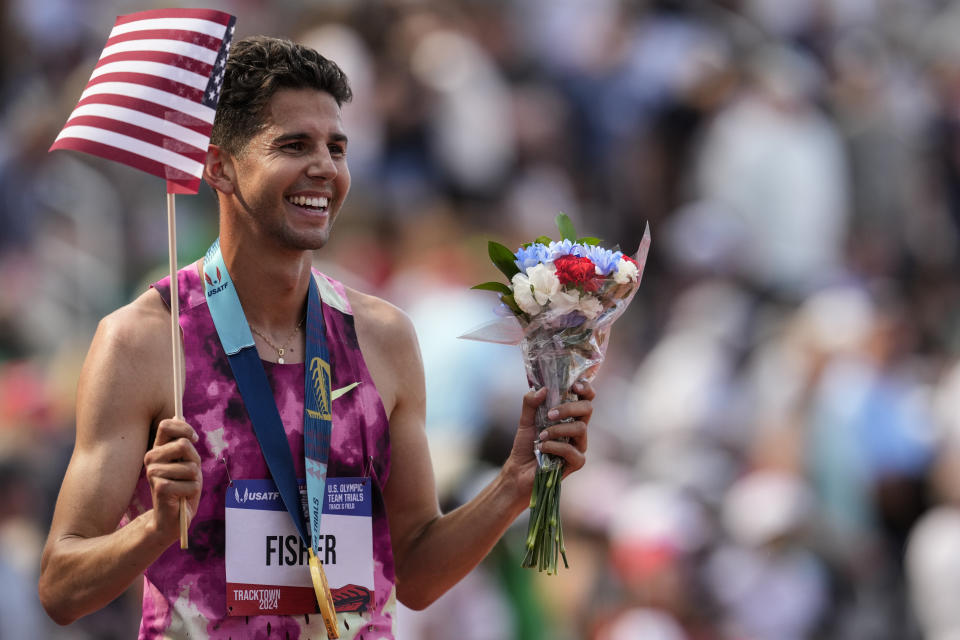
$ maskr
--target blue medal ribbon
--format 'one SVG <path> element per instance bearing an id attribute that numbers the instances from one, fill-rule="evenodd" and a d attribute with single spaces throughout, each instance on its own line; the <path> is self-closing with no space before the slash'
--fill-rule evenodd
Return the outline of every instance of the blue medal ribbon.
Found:
<path id="1" fill-rule="evenodd" d="M 326 479 L 332 428 L 331 370 L 320 297 L 316 283 L 310 282 L 307 305 L 304 416 L 304 440 L 309 520 L 301 504 L 299 487 L 294 471 L 293 458 L 278 409 L 238 296 L 228 272 L 217 239 L 206 253 L 203 268 L 206 301 L 266 462 L 286 508 L 294 522 L 302 539 L 318 554 L 319 536 L 310 536 L 311 532 L 318 532 L 326 490 Z"/>

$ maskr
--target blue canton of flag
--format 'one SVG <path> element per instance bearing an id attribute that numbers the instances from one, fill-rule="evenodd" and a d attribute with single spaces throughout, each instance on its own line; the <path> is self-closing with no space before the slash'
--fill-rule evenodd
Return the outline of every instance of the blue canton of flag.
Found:
<path id="1" fill-rule="evenodd" d="M 232 38 L 235 30 L 236 16 L 231 16 L 219 51 L 216 59 L 214 63 L 212 72 L 204 93 L 202 103 L 210 108 L 216 110 L 222 89 L 222 85 L 225 73 L 225 68 L 232 42 Z"/>

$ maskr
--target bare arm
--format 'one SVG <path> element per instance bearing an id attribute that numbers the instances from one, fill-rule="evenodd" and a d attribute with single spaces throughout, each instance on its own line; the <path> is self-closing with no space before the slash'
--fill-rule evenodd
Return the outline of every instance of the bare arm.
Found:
<path id="1" fill-rule="evenodd" d="M 169 315 L 156 292 L 149 292 L 135 302 L 102 320 L 82 370 L 78 391 L 76 444 L 61 488 L 42 560 L 39 593 L 46 611 L 58 623 L 65 624 L 102 607 L 119 595 L 178 537 L 179 495 L 188 497 L 190 514 L 195 513 L 200 490 L 199 459 L 190 439 L 194 432 L 184 421 L 160 420 L 154 448 L 148 451 L 151 425 L 162 415 L 172 415 L 172 385 L 166 372 L 170 367 Z M 139 474 L 145 463 L 152 488 L 153 507 L 120 529 L 116 528 L 134 493 Z"/>
<path id="2" fill-rule="evenodd" d="M 388 321 L 390 342 L 377 340 L 378 328 L 358 323 L 358 335 L 366 327 L 367 335 L 361 342 L 378 362 L 381 376 L 376 381 L 379 389 L 383 379 L 387 390 L 384 400 L 390 418 L 391 472 L 384 492 L 396 567 L 398 599 L 413 610 L 426 607 L 471 571 L 489 552 L 517 516 L 528 507 L 536 464 L 533 452 L 535 435 L 534 416 L 536 408 L 544 401 L 545 393 L 531 392 L 524 396 L 519 426 L 511 454 L 496 478 L 470 502 L 445 515 L 440 512 L 425 430 L 425 395 L 423 369 L 414 329 L 408 319 L 397 310 Z M 565 457 L 568 473 L 583 466 L 586 446 L 586 424 L 592 411 L 593 392 L 588 384 L 577 390 L 583 400 L 561 405 L 556 419 L 572 417 L 577 421 L 552 426 L 541 447 L 543 451 Z M 556 441 L 562 437 L 572 438 L 568 444 Z"/>

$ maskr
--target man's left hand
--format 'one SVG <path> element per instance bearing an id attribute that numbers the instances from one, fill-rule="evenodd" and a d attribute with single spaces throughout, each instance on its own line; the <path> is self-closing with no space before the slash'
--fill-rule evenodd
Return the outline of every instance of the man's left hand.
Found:
<path id="1" fill-rule="evenodd" d="M 579 399 L 550 408 L 548 418 L 552 421 L 573 420 L 566 422 L 559 422 L 541 430 L 538 437 L 535 422 L 537 408 L 546 400 L 546 389 L 542 388 L 524 395 L 521 417 L 511 453 L 505 466 L 516 465 L 522 491 L 529 495 L 533 482 L 533 475 L 536 469 L 535 444 L 542 453 L 554 455 L 565 460 L 564 476 L 583 467 L 586 461 L 587 437 L 587 428 L 593 409 L 592 402 L 596 393 L 587 381 L 576 382 L 572 389 Z"/>

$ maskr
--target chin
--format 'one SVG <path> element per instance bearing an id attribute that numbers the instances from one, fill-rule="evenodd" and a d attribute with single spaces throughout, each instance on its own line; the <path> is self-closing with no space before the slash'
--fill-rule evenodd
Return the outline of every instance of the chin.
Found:
<path id="1" fill-rule="evenodd" d="M 301 251 L 313 251 L 323 248 L 329 240 L 330 233 L 324 230 L 323 232 L 303 233 L 284 233 L 281 239 L 281 243 L 288 248 Z"/>

